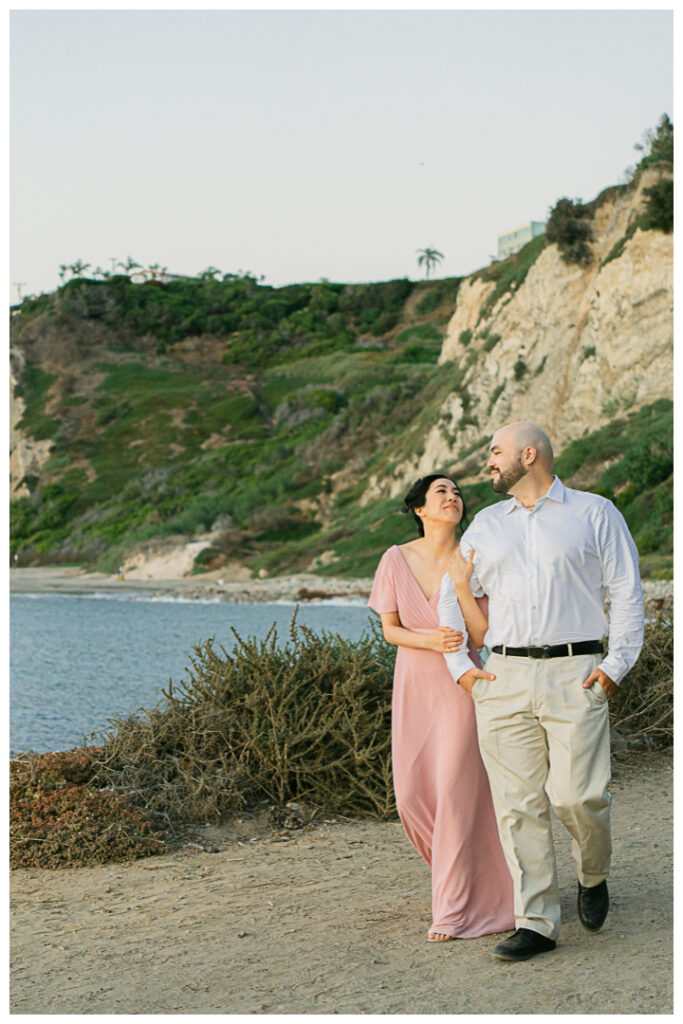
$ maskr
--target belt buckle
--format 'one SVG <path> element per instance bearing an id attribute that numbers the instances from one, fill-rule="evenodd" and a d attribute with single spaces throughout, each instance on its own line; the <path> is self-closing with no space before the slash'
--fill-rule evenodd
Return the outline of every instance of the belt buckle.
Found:
<path id="1" fill-rule="evenodd" d="M 542 649 L 543 653 L 542 656 L 545 660 L 546 659 L 550 658 L 550 646 L 548 645 L 543 645 Z"/>

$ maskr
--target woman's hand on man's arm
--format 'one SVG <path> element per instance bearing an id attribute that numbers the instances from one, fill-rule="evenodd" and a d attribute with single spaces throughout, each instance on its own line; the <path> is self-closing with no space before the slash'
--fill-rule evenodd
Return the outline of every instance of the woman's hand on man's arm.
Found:
<path id="1" fill-rule="evenodd" d="M 460 607 L 464 616 L 468 632 L 476 648 L 480 648 L 483 644 L 488 627 L 488 619 L 482 610 L 470 587 L 469 580 L 472 574 L 475 554 L 474 549 L 470 550 L 467 561 L 463 556 L 458 548 L 450 560 L 448 569 Z"/>
<path id="2" fill-rule="evenodd" d="M 448 564 L 448 570 L 455 588 L 467 586 L 469 590 L 469 580 L 473 571 L 474 550 L 470 551 L 468 559 L 466 561 L 461 552 L 458 546 Z"/>
<path id="3" fill-rule="evenodd" d="M 462 632 L 454 630 L 449 627 L 439 627 L 431 633 L 422 636 L 426 643 L 427 648 L 443 654 L 450 653 L 456 653 L 462 648 L 464 636 Z"/>
<path id="4" fill-rule="evenodd" d="M 397 612 L 381 613 L 382 630 L 386 641 L 391 644 L 416 649 L 423 649 L 435 651 L 442 654 L 451 653 L 457 653 L 462 647 L 464 638 L 462 632 L 446 627 L 439 627 L 430 633 L 419 633 L 405 628 L 401 625 L 399 616 Z"/>

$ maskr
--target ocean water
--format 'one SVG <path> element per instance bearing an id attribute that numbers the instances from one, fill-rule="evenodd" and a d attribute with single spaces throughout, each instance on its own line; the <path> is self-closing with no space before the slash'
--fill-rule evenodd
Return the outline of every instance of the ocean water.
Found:
<path id="1" fill-rule="evenodd" d="M 230 653 L 235 642 L 231 627 L 241 636 L 264 637 L 274 621 L 283 644 L 287 639 L 295 604 L 284 602 L 254 605 L 155 597 L 129 592 L 124 595 L 12 595 L 10 605 L 10 749 L 13 754 L 28 750 L 43 752 L 66 749 L 80 744 L 84 737 L 95 742 L 107 731 L 109 720 L 116 715 L 128 715 L 143 707 L 151 707 L 161 699 L 170 679 L 179 685 L 186 677 L 193 645 L 212 637 Z M 298 621 L 318 631 L 337 633 L 346 639 L 357 639 L 368 630 L 372 614 L 362 599 L 351 598 L 307 603 L 299 606 Z"/>

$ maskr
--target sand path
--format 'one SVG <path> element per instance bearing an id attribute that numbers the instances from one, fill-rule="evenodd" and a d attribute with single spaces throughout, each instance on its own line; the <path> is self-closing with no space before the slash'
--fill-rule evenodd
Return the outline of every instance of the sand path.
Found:
<path id="1" fill-rule="evenodd" d="M 567 834 L 555 823 L 564 923 L 557 951 L 520 965 L 500 964 L 489 956 L 495 937 L 433 945 L 425 942 L 429 915 L 428 870 L 409 845 L 398 823 L 336 822 L 278 835 L 271 830 L 256 835 L 245 821 L 240 841 L 233 830 L 209 830 L 218 853 L 188 849 L 131 864 L 53 872 L 23 869 L 12 872 L 12 933 L 11 1008 L 13 1013 L 115 1014 L 234 1013 L 404 1014 L 409 1013 L 564 1013 L 655 1014 L 672 1012 L 672 757 L 665 753 L 614 764 L 612 908 L 603 932 L 591 937 L 582 930 L 575 915 L 575 884 Z"/>

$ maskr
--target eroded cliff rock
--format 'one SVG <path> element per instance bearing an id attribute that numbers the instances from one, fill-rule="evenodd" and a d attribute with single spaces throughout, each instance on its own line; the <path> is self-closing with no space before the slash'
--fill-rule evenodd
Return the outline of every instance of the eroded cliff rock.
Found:
<path id="1" fill-rule="evenodd" d="M 612 193 L 595 211 L 593 222 L 593 262 L 586 268 L 565 264 L 556 245 L 545 246 L 520 286 L 503 293 L 488 314 L 483 308 L 496 286 L 474 274 L 460 284 L 455 311 L 449 323 L 440 358 L 444 373 L 453 375 L 454 391 L 445 399 L 426 437 L 421 456 L 400 463 L 391 479 L 373 479 L 363 498 L 399 495 L 414 478 L 442 466 L 451 466 L 464 481 L 477 479 L 490 435 L 505 422 L 530 419 L 545 427 L 558 452 L 576 438 L 657 399 L 673 395 L 673 236 L 649 229 L 626 236 L 644 205 L 643 193 L 663 172 L 653 168 L 643 174 L 636 189 Z"/>

